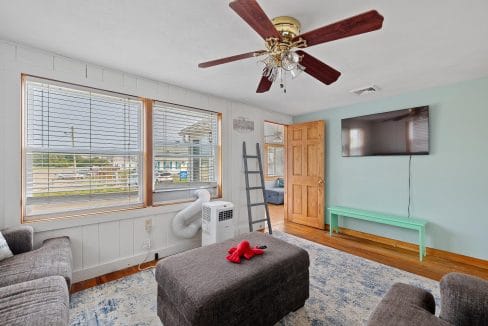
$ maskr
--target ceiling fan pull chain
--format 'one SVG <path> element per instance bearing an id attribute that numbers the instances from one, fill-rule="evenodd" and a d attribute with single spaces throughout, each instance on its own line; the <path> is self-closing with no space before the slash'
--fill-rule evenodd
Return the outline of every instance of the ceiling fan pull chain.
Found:
<path id="1" fill-rule="evenodd" d="M 284 70 L 280 70 L 281 74 L 280 72 L 280 88 L 282 88 L 284 93 L 286 93 L 286 88 L 284 79 L 283 75 L 286 73 L 282 71 Z"/>

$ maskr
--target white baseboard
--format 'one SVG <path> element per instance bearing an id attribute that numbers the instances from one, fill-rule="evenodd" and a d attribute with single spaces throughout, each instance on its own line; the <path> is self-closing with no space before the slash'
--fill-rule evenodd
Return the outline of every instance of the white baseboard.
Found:
<path id="1" fill-rule="evenodd" d="M 160 258 L 172 255 L 201 246 L 200 240 L 197 241 L 187 241 L 167 247 L 155 249 L 129 257 L 126 257 L 103 263 L 98 265 L 89 267 L 82 270 L 77 270 L 73 271 L 73 283 L 79 282 L 85 280 L 123 269 L 129 267 L 142 263 L 144 258 L 146 262 L 154 259 L 154 254 L 157 252 Z"/>

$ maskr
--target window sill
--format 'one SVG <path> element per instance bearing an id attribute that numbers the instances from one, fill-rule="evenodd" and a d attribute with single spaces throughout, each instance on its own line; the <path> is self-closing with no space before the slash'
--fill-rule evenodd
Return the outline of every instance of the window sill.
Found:
<path id="1" fill-rule="evenodd" d="M 89 225 L 122 220 L 141 218 L 170 213 L 175 213 L 187 207 L 192 201 L 189 202 L 172 204 L 141 208 L 136 208 L 124 210 L 124 211 L 101 213 L 93 215 L 89 215 L 81 217 L 68 217 L 51 220 L 24 222 L 34 228 L 35 232 L 41 232 Z"/>

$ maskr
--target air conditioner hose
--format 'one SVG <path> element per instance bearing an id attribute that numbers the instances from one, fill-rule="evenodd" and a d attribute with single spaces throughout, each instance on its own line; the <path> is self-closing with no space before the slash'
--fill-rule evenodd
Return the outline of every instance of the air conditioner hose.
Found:
<path id="1" fill-rule="evenodd" d="M 210 201 L 210 193 L 204 189 L 200 189 L 194 193 L 198 196 L 197 200 L 192 203 L 188 206 L 176 214 L 172 220 L 172 229 L 174 234 L 179 237 L 188 239 L 194 237 L 197 233 L 201 227 L 202 222 L 200 214 L 196 220 L 194 215 L 201 213 L 202 207 L 203 204 Z"/>

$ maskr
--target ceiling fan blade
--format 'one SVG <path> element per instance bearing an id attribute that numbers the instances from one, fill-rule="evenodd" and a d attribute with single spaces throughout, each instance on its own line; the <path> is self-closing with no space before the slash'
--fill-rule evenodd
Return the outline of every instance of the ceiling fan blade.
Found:
<path id="1" fill-rule="evenodd" d="M 339 39 L 348 37 L 381 29 L 384 17 L 375 10 L 372 10 L 340 21 L 308 32 L 294 38 L 294 41 L 301 37 L 302 39 L 306 40 L 308 47 L 319 44 Z"/>
<path id="2" fill-rule="evenodd" d="M 271 21 L 264 12 L 258 3 L 254 0 L 234 0 L 229 3 L 229 6 L 245 21 L 264 39 L 272 37 L 280 38 L 280 35 L 276 29 Z"/>
<path id="3" fill-rule="evenodd" d="M 235 61 L 244 59 L 258 56 L 262 55 L 266 53 L 267 52 L 263 50 L 261 51 L 257 51 L 241 54 L 228 57 L 214 60 L 202 63 L 201 63 L 197 66 L 201 68 L 206 68 L 218 65 Z"/>
<path id="4" fill-rule="evenodd" d="M 331 84 L 337 80 L 341 74 L 340 72 L 329 66 L 312 56 L 301 50 L 296 51 L 296 53 L 303 57 L 302 58 L 300 64 L 305 67 L 304 72 L 308 74 L 322 82 L 328 85 Z"/>
<path id="5" fill-rule="evenodd" d="M 273 82 L 268 79 L 268 77 L 264 76 L 262 76 L 262 77 L 257 88 L 256 93 L 263 93 L 269 91 L 269 90 L 271 87 Z"/>

